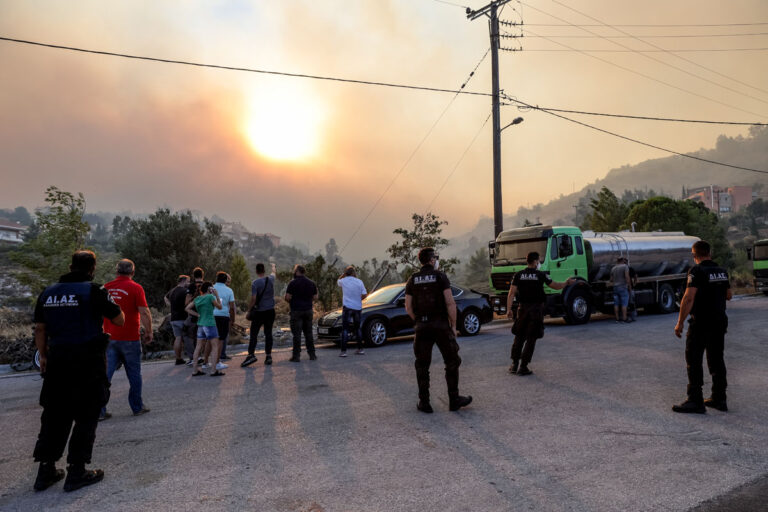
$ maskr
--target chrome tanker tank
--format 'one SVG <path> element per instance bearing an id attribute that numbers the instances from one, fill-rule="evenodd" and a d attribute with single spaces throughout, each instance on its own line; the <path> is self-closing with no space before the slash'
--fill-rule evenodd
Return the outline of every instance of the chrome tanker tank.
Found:
<path id="1" fill-rule="evenodd" d="M 583 237 L 585 242 L 590 281 L 610 279 L 610 271 L 619 256 L 628 258 L 629 264 L 637 273 L 639 277 L 679 274 L 685 272 L 694 264 L 691 253 L 691 247 L 700 238 L 686 235 L 682 232 L 636 232 L 598 233 L 584 230 Z"/>

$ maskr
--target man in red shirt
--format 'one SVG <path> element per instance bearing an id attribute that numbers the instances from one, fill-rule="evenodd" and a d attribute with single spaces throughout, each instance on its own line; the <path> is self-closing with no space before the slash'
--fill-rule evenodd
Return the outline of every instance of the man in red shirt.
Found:
<path id="1" fill-rule="evenodd" d="M 125 316 L 125 322 L 121 327 L 108 320 L 104 320 L 104 331 L 110 335 L 110 339 L 107 351 L 107 374 L 109 381 L 120 364 L 124 366 L 130 386 L 128 398 L 129 404 L 135 417 L 150 411 L 144 405 L 142 399 L 141 356 L 142 352 L 141 343 L 150 343 L 153 337 L 151 313 L 146 302 L 144 289 L 132 279 L 135 272 L 134 263 L 128 259 L 123 259 L 118 262 L 116 270 L 117 275 L 116 279 L 104 285 L 114 302 L 119 305 Z M 99 420 L 111 417 L 104 407 Z M 145 331 L 142 337 L 140 330 L 140 326 Z"/>

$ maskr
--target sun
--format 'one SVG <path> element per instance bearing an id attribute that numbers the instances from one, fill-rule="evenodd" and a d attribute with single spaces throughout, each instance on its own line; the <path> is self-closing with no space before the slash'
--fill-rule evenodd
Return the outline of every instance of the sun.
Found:
<path id="1" fill-rule="evenodd" d="M 316 155 L 321 147 L 321 130 L 325 115 L 322 103 L 314 97 L 308 89 L 293 85 L 259 90 L 250 100 L 248 113 L 245 123 L 245 136 L 250 146 L 259 154 L 269 159 L 281 161 L 297 161 L 306 160 Z"/>

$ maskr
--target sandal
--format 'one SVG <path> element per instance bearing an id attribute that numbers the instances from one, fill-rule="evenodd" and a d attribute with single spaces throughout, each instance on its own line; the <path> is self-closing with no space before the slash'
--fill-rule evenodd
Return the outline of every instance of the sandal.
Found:
<path id="1" fill-rule="evenodd" d="M 213 377 L 221 376 L 225 375 L 225 373 L 217 370 L 213 373 L 209 375 Z"/>
<path id="2" fill-rule="evenodd" d="M 192 376 L 198 376 L 205 375 L 205 373 L 203 371 L 199 370 L 192 374 Z"/>

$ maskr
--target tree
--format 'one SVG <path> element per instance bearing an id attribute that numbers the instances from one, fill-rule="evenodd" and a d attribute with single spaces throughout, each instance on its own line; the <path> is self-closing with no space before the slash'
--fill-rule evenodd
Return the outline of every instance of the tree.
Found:
<path id="1" fill-rule="evenodd" d="M 72 253 L 76 250 L 84 248 L 85 239 L 89 231 L 89 225 L 83 218 L 87 204 L 82 193 L 75 194 L 61 190 L 55 186 L 51 186 L 46 189 L 46 207 L 35 211 L 34 227 L 28 235 L 24 244 L 10 254 L 11 259 L 26 269 L 17 276 L 22 283 L 31 287 L 36 292 L 41 290 L 67 272 Z"/>
<path id="2" fill-rule="evenodd" d="M 338 247 L 336 242 L 334 238 L 331 238 L 327 244 L 325 244 L 325 261 L 333 263 L 337 259 L 338 255 Z"/>
<path id="3" fill-rule="evenodd" d="M 421 267 L 418 257 L 419 250 L 424 247 L 432 247 L 438 252 L 449 245 L 449 240 L 441 236 L 443 225 L 448 225 L 447 221 L 443 221 L 435 214 L 429 212 L 422 216 L 416 213 L 412 214 L 413 228 L 409 230 L 405 228 L 396 228 L 393 233 L 401 236 L 402 240 L 391 245 L 387 250 L 396 265 L 403 265 L 402 275 L 407 276 Z M 447 273 L 452 273 L 454 265 L 460 263 L 457 258 L 440 259 L 440 269 Z"/>
<path id="4" fill-rule="evenodd" d="M 634 206 L 623 223 L 623 227 L 628 227 L 632 222 L 636 222 L 638 231 L 683 231 L 686 235 L 696 236 L 709 242 L 712 247 L 713 259 L 717 260 L 720 265 L 730 268 L 732 266 L 731 251 L 726 238 L 725 228 L 716 215 L 699 202 L 687 200 L 676 200 L 665 197 L 653 197 Z"/>
<path id="5" fill-rule="evenodd" d="M 330 265 L 326 265 L 326 261 L 321 255 L 317 255 L 314 260 L 306 265 L 306 275 L 316 283 L 318 290 L 318 300 L 322 305 L 324 310 L 327 311 L 337 306 L 341 300 L 341 290 L 337 283 L 340 271 Z"/>
<path id="6" fill-rule="evenodd" d="M 250 298 L 251 286 L 251 277 L 244 257 L 239 251 L 235 251 L 229 266 L 229 273 L 232 279 L 231 285 L 238 304 L 243 307 L 247 304 Z"/>
<path id="7" fill-rule="evenodd" d="M 484 290 L 489 290 L 489 278 L 491 267 L 487 248 L 480 248 L 471 256 L 469 261 L 463 266 L 462 284 L 475 289 Z"/>
<path id="8" fill-rule="evenodd" d="M 201 266 L 205 271 L 211 279 L 216 271 L 228 268 L 234 254 L 233 241 L 222 235 L 220 226 L 206 219 L 199 223 L 189 211 L 172 213 L 167 209 L 159 209 L 146 219 L 131 220 L 126 223 L 123 219 L 114 219 L 121 228 L 120 235 L 115 241 L 115 247 L 122 256 L 133 260 L 136 266 L 136 279 L 145 289 L 148 302 L 151 306 L 162 307 L 164 294 L 175 285 L 179 274 L 189 274 L 195 266 Z"/>
<path id="9" fill-rule="evenodd" d="M 617 231 L 624 220 L 629 210 L 624 202 L 621 201 L 611 190 L 604 186 L 600 191 L 595 198 L 591 199 L 589 204 L 592 210 L 585 220 L 585 224 L 594 231 L 611 232 Z"/>
<path id="10" fill-rule="evenodd" d="M 17 206 L 14 210 L 6 209 L 0 210 L 0 216 L 5 217 L 12 222 L 17 222 L 24 226 L 28 226 L 32 224 L 33 220 L 32 216 L 26 208 L 22 206 Z"/>

